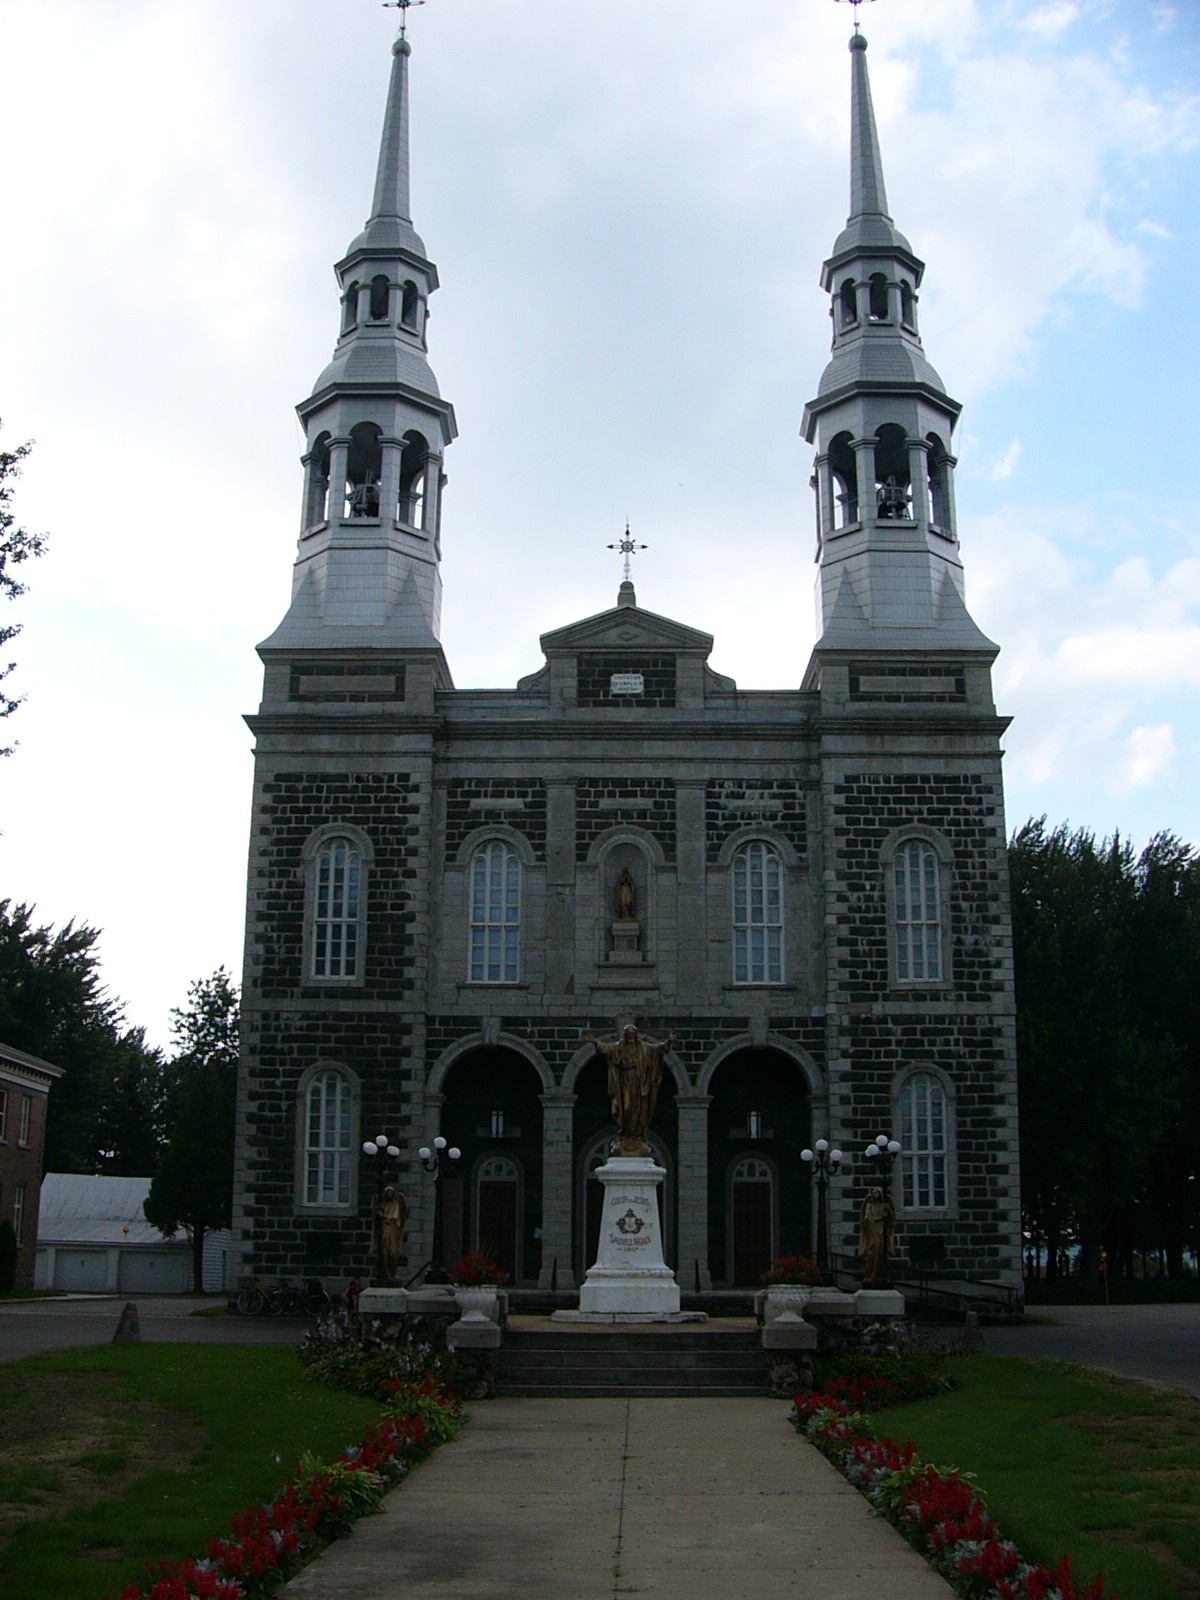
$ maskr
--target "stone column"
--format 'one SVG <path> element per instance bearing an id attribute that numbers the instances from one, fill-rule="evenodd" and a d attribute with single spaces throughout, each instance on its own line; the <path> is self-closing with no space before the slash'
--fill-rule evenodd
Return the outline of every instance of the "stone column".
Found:
<path id="1" fill-rule="evenodd" d="M 818 549 L 833 533 L 835 528 L 834 507 L 834 484 L 830 457 L 826 453 L 818 456 L 816 462 L 817 489 L 818 537 Z"/>
<path id="2" fill-rule="evenodd" d="M 677 1096 L 678 1132 L 678 1257 L 677 1278 L 683 1292 L 693 1292 L 696 1285 L 696 1266 L 698 1262 L 700 1286 L 704 1291 L 712 1287 L 708 1256 L 708 1113 L 712 1096 L 684 1091 Z"/>
<path id="3" fill-rule="evenodd" d="M 676 788 L 678 853 L 675 935 L 677 942 L 677 992 L 681 1001 L 700 1002 L 708 989 L 705 903 L 706 885 L 706 849 L 705 785 L 701 783 L 679 783 Z"/>
<path id="4" fill-rule="evenodd" d="M 574 918 L 575 874 L 575 785 L 573 779 L 559 780 L 549 779 L 547 783 L 547 848 L 545 916 L 545 988 L 548 996 L 557 997 L 568 993 L 576 967 L 576 932 Z"/>
<path id="5" fill-rule="evenodd" d="M 379 489 L 380 515 L 381 526 L 385 528 L 394 526 L 397 521 L 402 441 L 394 436 L 386 435 L 381 438 L 381 467 Z"/>
<path id="6" fill-rule="evenodd" d="M 442 456 L 431 450 L 426 456 L 421 529 L 428 537 L 433 537 L 440 525 L 440 497 L 442 482 Z"/>
<path id="7" fill-rule="evenodd" d="M 330 526 L 342 522 L 345 517 L 345 510 L 348 457 L 350 442 L 347 437 L 337 437 L 330 442 L 330 461 L 326 519 Z"/>
<path id="8" fill-rule="evenodd" d="M 874 437 L 852 440 L 855 456 L 858 503 L 858 521 L 863 524 L 874 523 L 878 513 L 876 489 L 875 452 L 877 442 Z"/>
<path id="9" fill-rule="evenodd" d="M 925 440 L 909 439 L 907 443 L 910 478 L 912 516 L 922 530 L 927 531 L 932 522 L 928 478 L 928 445 Z"/>
<path id="10" fill-rule="evenodd" d="M 539 1288 L 550 1289 L 555 1264 L 557 1260 L 557 1286 L 560 1290 L 573 1288 L 575 1283 L 572 1267 L 573 1161 L 573 1112 L 575 1097 L 571 1090 L 555 1089 L 540 1095 L 543 1112 L 542 1178 L 543 1192 L 542 1225 L 542 1251 Z"/>

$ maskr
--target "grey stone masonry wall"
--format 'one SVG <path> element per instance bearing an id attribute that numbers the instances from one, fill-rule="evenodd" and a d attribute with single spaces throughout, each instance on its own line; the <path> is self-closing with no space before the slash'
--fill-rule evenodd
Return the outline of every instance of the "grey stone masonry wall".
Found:
<path id="1" fill-rule="evenodd" d="M 464 841 L 472 833 L 490 823 L 506 823 L 521 833 L 528 841 L 537 860 L 544 860 L 546 853 L 546 785 L 541 779 L 467 778 L 450 780 L 446 792 L 445 852 L 447 859 L 453 859 Z"/>
<path id="2" fill-rule="evenodd" d="M 329 703 L 387 703 L 403 701 L 405 697 L 405 666 L 403 662 L 382 661 L 377 663 L 346 663 L 304 662 L 291 664 L 289 680 L 289 700 L 296 702 Z"/>
<path id="3" fill-rule="evenodd" d="M 624 653 L 617 655 L 583 653 L 577 659 L 577 703 L 581 708 L 627 703 L 643 706 L 670 708 L 676 705 L 676 657 L 672 654 L 652 654 Z M 639 674 L 643 680 L 641 692 L 633 696 L 613 695 L 611 686 L 613 674 Z"/>
<path id="4" fill-rule="evenodd" d="M 294 995 L 303 986 L 306 993 L 328 992 L 326 986 L 303 982 L 305 895 L 304 845 L 316 830 L 326 825 L 348 825 L 359 829 L 372 842 L 373 862 L 367 884 L 367 934 L 363 994 L 391 995 L 406 980 L 411 953 L 412 896 L 417 886 L 420 818 L 419 789 L 409 772 L 334 772 L 276 773 L 263 785 L 256 856 L 251 862 L 252 911 L 248 933 L 248 957 L 256 967 L 264 999 Z"/>
<path id="5" fill-rule="evenodd" d="M 591 845 L 606 831 L 623 823 L 632 823 L 644 828 L 657 838 L 667 860 L 674 861 L 676 853 L 676 795 L 674 782 L 666 778 L 597 776 L 579 779 L 576 790 L 576 860 L 586 860 Z"/>
<path id="6" fill-rule="evenodd" d="M 766 777 L 708 782 L 705 796 L 707 855 L 709 862 L 715 861 L 726 839 L 745 827 L 762 826 L 788 839 L 802 858 L 807 852 L 807 798 L 805 788 L 798 783 Z"/>
<path id="7" fill-rule="evenodd" d="M 1016 1188 L 1017 1160 L 1015 1126 L 1001 1088 L 1010 1070 L 1008 1029 L 989 1017 L 931 1011 L 881 1015 L 851 1015 L 843 1020 L 840 1043 L 851 1068 L 832 1092 L 831 1116 L 852 1159 L 848 1176 L 836 1186 L 844 1206 L 847 1243 L 856 1225 L 855 1209 L 861 1200 L 869 1175 L 859 1154 L 879 1132 L 897 1133 L 893 1098 L 901 1076 L 912 1068 L 938 1068 L 952 1086 L 951 1206 L 946 1213 L 906 1215 L 900 1204 L 896 1252 L 905 1259 L 911 1238 L 934 1233 L 947 1241 L 946 1271 L 987 1277 L 1014 1268 L 1013 1220 L 1004 1198 Z"/>
<path id="8" fill-rule="evenodd" d="M 989 936 L 1006 912 L 1004 861 L 1003 806 L 997 763 L 996 771 L 901 773 L 860 772 L 844 774 L 832 784 L 832 813 L 825 823 L 834 869 L 833 903 L 825 911 L 836 915 L 834 979 L 841 1000 L 864 1002 L 880 998 L 889 991 L 888 903 L 883 848 L 890 835 L 916 824 L 940 833 L 953 851 L 947 910 L 951 926 L 953 992 L 959 1000 L 993 1001 L 1002 986 Z M 906 998 L 920 998 L 921 985 L 904 985 Z M 945 997 L 945 985 L 931 985 L 930 995 Z"/>

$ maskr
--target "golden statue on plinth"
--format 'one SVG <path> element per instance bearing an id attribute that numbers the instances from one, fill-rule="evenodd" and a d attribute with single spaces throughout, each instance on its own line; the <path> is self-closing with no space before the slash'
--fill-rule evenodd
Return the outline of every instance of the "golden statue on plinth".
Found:
<path id="1" fill-rule="evenodd" d="M 621 1157 L 647 1157 L 653 1155 L 646 1136 L 653 1115 L 661 1082 L 663 1059 L 677 1038 L 673 1033 L 660 1042 L 641 1038 L 635 1025 L 628 1024 L 619 1038 L 604 1042 L 589 1034 L 583 1036 L 606 1062 L 608 1095 L 618 1132 L 610 1147 L 610 1155 Z"/>

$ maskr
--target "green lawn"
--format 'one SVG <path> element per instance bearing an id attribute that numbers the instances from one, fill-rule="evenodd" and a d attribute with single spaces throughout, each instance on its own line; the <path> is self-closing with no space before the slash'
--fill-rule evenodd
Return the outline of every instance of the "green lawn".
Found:
<path id="1" fill-rule="evenodd" d="M 1196 1600 L 1200 1595 L 1200 1399 L 1098 1374 L 1073 1365 L 981 1356 L 963 1360 L 952 1367 L 958 1387 L 950 1394 L 877 1414 L 876 1431 L 912 1441 L 922 1459 L 940 1467 L 957 1467 L 976 1476 L 996 1522 L 1028 1559 L 1051 1562 L 1069 1554 L 1076 1577 L 1085 1578 L 1100 1570 L 1122 1600 Z"/>
<path id="2" fill-rule="evenodd" d="M 150 1344 L 103 1347 L 36 1357 L 0 1367 L 0 1438 L 6 1439 L 0 1495 L 20 1517 L 28 1505 L 52 1512 L 17 1526 L 0 1552 L 0 1594 L 7 1600 L 96 1600 L 143 1576 L 143 1561 L 202 1554 L 207 1536 L 227 1532 L 234 1511 L 269 1499 L 281 1488 L 297 1456 L 308 1448 L 327 1458 L 359 1439 L 380 1413 L 376 1403 L 306 1383 L 294 1351 L 274 1347 Z M 128 1462 L 152 1433 L 159 1465 L 130 1478 Z M 124 1472 L 126 1482 L 114 1492 L 113 1479 Z"/>

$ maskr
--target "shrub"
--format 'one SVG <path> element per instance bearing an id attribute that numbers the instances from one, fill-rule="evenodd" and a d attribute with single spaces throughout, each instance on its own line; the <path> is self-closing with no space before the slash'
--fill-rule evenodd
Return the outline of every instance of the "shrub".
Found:
<path id="1" fill-rule="evenodd" d="M 15 1283 L 18 1249 L 16 1235 L 12 1222 L 6 1219 L 0 1222 L 0 1294 L 7 1294 L 11 1292 Z"/>

